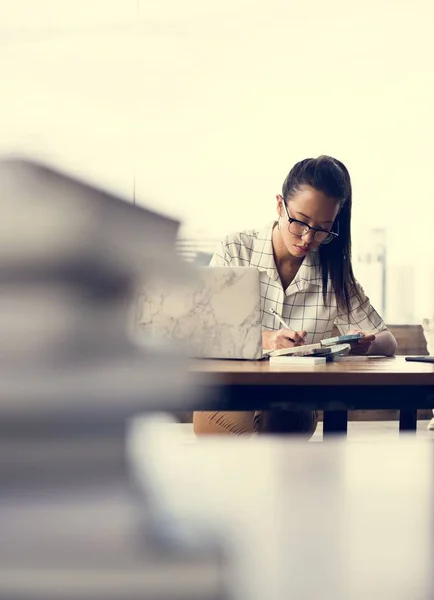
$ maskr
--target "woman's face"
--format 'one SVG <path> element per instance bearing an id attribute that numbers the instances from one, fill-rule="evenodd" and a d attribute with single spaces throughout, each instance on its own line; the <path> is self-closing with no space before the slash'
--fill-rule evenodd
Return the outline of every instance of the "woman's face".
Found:
<path id="1" fill-rule="evenodd" d="M 304 186 L 300 191 L 290 198 L 287 204 L 287 209 L 290 217 L 317 229 L 328 231 L 332 229 L 333 223 L 339 211 L 339 205 L 336 199 L 332 198 L 317 190 L 308 186 Z M 277 210 L 280 220 L 280 232 L 287 251 L 293 256 L 298 258 L 302 258 L 310 251 L 316 248 L 320 245 L 314 238 L 315 231 L 310 230 L 302 236 L 295 235 L 289 231 L 289 224 L 283 203 L 283 196 L 277 195 Z"/>

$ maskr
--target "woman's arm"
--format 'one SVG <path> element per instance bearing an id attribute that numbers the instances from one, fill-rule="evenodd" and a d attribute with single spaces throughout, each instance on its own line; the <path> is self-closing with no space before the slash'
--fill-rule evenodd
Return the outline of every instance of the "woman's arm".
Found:
<path id="1" fill-rule="evenodd" d="M 351 354 L 362 355 L 368 354 L 374 355 L 394 356 L 397 346 L 395 338 L 387 329 L 383 320 L 371 304 L 362 287 L 357 282 L 357 287 L 359 294 L 352 297 L 350 314 L 341 314 L 335 321 L 340 331 L 350 333 L 363 332 L 366 337 L 351 345 Z M 374 334 L 375 330 L 379 333 Z"/>
<path id="2" fill-rule="evenodd" d="M 395 338 L 390 331 L 386 330 L 376 333 L 375 340 L 371 344 L 367 352 L 368 355 L 379 355 L 392 356 L 395 354 L 397 347 L 397 343 Z"/>

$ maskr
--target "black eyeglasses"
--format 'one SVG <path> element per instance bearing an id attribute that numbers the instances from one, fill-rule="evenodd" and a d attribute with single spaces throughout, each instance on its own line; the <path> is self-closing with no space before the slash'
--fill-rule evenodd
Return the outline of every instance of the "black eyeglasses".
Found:
<path id="1" fill-rule="evenodd" d="M 329 231 L 322 229 L 315 228 L 310 226 L 306 223 L 290 217 L 285 201 L 282 199 L 283 205 L 285 210 L 286 216 L 289 223 L 288 228 L 289 232 L 296 236 L 301 237 L 305 235 L 310 231 L 314 231 L 314 240 L 320 244 L 327 244 L 339 236 L 339 223 L 337 223 L 337 231 L 335 232 Z"/>

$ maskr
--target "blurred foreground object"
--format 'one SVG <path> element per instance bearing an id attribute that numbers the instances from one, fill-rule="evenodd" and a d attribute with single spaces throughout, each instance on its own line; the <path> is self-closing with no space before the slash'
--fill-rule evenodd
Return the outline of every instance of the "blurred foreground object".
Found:
<path id="1" fill-rule="evenodd" d="M 432 600 L 434 596 L 434 580 L 432 569 L 434 554 L 434 445 L 409 439 L 394 443 L 353 443 L 334 441 L 321 444 L 275 438 L 258 437 L 247 440 L 229 436 L 210 437 L 195 444 L 181 444 L 181 433 L 154 417 L 149 417 L 136 424 L 131 440 L 130 453 L 136 460 L 136 475 L 152 502 L 152 509 L 166 537 L 188 541 L 191 547 L 200 547 L 203 539 L 216 537 L 225 551 L 222 565 L 232 600 L 280 600 L 287 598 L 310 600 L 385 600 Z"/>
<path id="2" fill-rule="evenodd" d="M 126 424 L 135 415 L 149 409 L 188 409 L 196 396 L 182 358 L 155 345 L 137 344 L 129 334 L 128 319 L 136 288 L 154 274 L 182 277 L 187 273 L 175 255 L 174 245 L 179 223 L 134 205 L 51 168 L 27 160 L 0 160 L 1 209 L 0 214 L 0 523 L 0 598 L 55 600 L 105 599 L 172 599 L 217 598 L 218 568 L 212 553 L 164 555 L 155 548 L 148 533 L 148 516 L 131 485 L 125 451 Z"/>
<path id="3" fill-rule="evenodd" d="M 173 250 L 178 226 L 177 222 L 134 205 L 49 168 L 26 161 L 0 160 L 0 186 L 2 197 L 0 216 L 0 412 L 22 413 L 24 405 L 29 412 L 34 406 L 39 416 L 46 408 L 59 410 L 58 393 L 62 399 L 62 411 L 88 410 L 92 394 L 104 395 L 104 410 L 117 410 L 118 397 L 123 399 L 122 414 L 126 414 L 129 402 L 143 408 L 140 385 L 155 386 L 155 406 L 158 406 L 158 385 L 167 391 L 167 380 L 162 387 L 155 377 L 149 378 L 149 369 L 153 370 L 159 361 L 158 348 L 146 349 L 135 344 L 127 332 L 128 316 L 137 285 L 157 273 L 168 278 L 187 274 L 183 263 L 176 258 Z M 138 398 L 125 398 L 131 390 Z M 174 366 L 180 362 L 171 356 Z M 152 401 L 149 395 L 145 405 Z M 74 400 L 69 407 L 67 400 Z"/>

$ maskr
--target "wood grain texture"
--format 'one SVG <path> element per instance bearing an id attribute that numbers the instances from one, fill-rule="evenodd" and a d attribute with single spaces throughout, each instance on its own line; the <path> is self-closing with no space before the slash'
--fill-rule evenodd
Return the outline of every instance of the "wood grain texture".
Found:
<path id="1" fill-rule="evenodd" d="M 424 356 L 428 355 L 427 344 L 421 325 L 409 325 L 401 324 L 399 325 L 389 324 L 388 327 L 390 331 L 394 336 L 398 344 L 396 356 L 409 355 L 417 355 Z M 348 416 L 348 421 L 397 421 L 399 418 L 399 411 L 395 410 L 363 410 L 359 411 L 349 411 Z M 420 409 L 418 412 L 418 419 L 430 419 L 433 413 L 428 409 Z M 338 335 L 339 331 L 336 326 L 333 331 L 332 335 Z M 319 413 L 319 420 L 322 420 L 322 413 Z"/>
<path id="2" fill-rule="evenodd" d="M 299 367 L 295 365 L 270 365 L 269 361 L 197 360 L 191 362 L 190 371 L 198 383 L 207 382 L 210 377 L 214 377 L 217 383 L 225 385 L 260 385 L 359 386 L 434 386 L 434 364 L 427 364 L 412 362 L 406 362 L 403 357 L 366 360 L 362 358 L 358 361 L 335 363 L 310 367 Z"/>

